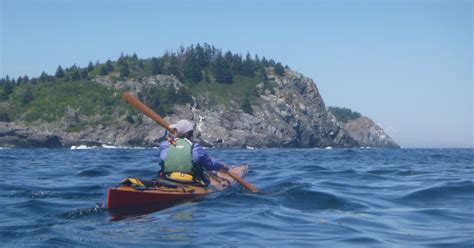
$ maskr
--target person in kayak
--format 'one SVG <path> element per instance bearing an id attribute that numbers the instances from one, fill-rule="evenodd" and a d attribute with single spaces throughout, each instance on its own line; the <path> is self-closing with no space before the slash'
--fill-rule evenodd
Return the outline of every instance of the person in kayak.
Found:
<path id="1" fill-rule="evenodd" d="M 161 161 L 160 162 L 161 169 L 159 173 L 159 176 L 164 178 L 187 183 L 198 183 L 204 185 L 208 185 L 209 181 L 204 174 L 204 169 L 210 171 L 228 170 L 228 167 L 223 163 L 211 157 L 203 147 L 199 144 L 191 141 L 195 127 L 195 123 L 183 119 L 172 125 L 169 126 L 174 129 L 177 136 L 176 138 L 171 138 L 161 143 L 159 149 Z"/>

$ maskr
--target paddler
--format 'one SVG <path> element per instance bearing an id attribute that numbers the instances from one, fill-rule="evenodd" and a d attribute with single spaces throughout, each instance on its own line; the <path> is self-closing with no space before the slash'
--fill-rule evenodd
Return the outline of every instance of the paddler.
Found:
<path id="1" fill-rule="evenodd" d="M 209 180 L 204 176 L 203 169 L 210 171 L 228 170 L 225 164 L 211 157 L 203 148 L 200 144 L 192 142 L 192 139 L 195 128 L 195 123 L 188 120 L 183 119 L 172 125 L 169 126 L 175 130 L 176 137 L 171 137 L 161 143 L 159 148 L 161 161 L 160 163 L 161 169 L 159 173 L 160 177 L 176 181 L 191 183 L 197 183 L 205 186 L 209 184 Z"/>

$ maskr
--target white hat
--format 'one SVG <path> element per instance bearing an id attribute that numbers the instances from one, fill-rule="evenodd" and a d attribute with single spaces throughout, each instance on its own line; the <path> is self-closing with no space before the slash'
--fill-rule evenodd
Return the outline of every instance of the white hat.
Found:
<path id="1" fill-rule="evenodd" d="M 183 119 L 174 124 L 170 125 L 170 127 L 177 130 L 177 134 L 179 135 L 181 134 L 185 134 L 191 131 L 194 131 L 194 126 L 196 125 L 192 122 L 188 120 Z"/>

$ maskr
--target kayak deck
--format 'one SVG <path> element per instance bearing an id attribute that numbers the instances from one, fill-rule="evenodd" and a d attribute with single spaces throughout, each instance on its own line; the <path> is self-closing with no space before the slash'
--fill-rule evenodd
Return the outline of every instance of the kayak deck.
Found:
<path id="1" fill-rule="evenodd" d="M 156 185 L 152 188 L 148 187 L 145 189 L 137 189 L 131 186 L 118 186 L 113 188 L 109 188 L 107 195 L 107 207 L 109 211 L 116 211 L 137 208 L 150 208 L 161 209 L 169 207 L 185 201 L 187 201 L 199 199 L 208 194 L 214 192 L 221 191 L 228 188 L 235 183 L 235 180 L 223 172 L 206 172 L 210 182 L 209 186 L 203 187 L 185 184 L 177 184 L 172 186 Z M 247 172 L 248 166 L 246 165 L 242 165 L 237 167 L 232 167 L 229 171 L 241 177 Z"/>

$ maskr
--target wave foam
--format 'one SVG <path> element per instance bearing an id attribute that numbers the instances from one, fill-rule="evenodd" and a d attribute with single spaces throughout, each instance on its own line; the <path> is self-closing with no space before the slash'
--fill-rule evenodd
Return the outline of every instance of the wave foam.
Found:
<path id="1" fill-rule="evenodd" d="M 92 146 L 81 145 L 77 146 L 71 146 L 71 148 L 69 149 L 74 150 L 80 150 L 93 149 L 98 147 L 96 146 Z"/>
<path id="2" fill-rule="evenodd" d="M 75 146 L 71 146 L 70 150 L 80 150 L 97 149 L 147 149 L 144 147 L 132 147 L 120 146 L 116 146 L 103 144 L 100 146 L 89 146 L 83 145 Z"/>

